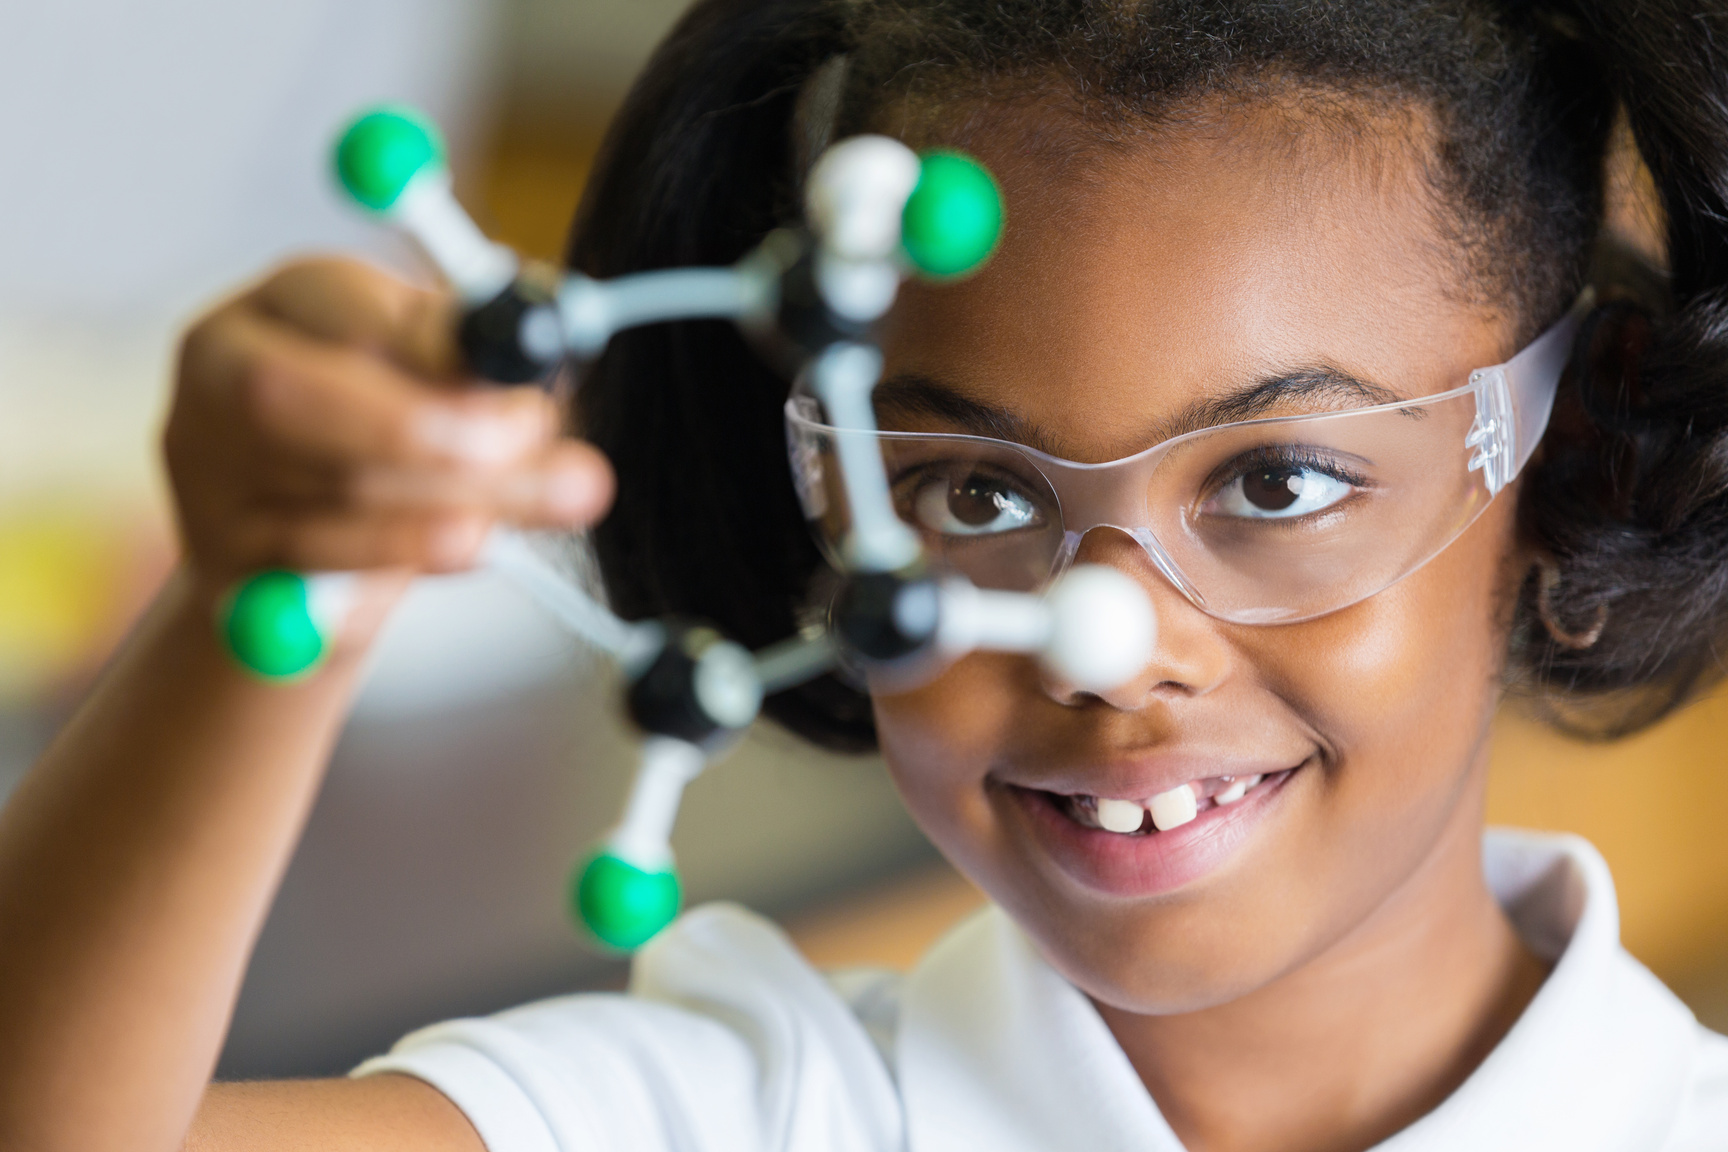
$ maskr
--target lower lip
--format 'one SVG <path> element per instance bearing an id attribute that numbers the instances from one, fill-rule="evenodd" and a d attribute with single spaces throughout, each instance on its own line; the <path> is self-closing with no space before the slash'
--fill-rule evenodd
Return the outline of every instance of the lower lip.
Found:
<path id="1" fill-rule="evenodd" d="M 1287 783 L 1300 771 L 1300 767 L 1273 774 L 1235 804 L 1207 809 L 1190 822 L 1173 830 L 1133 835 L 1119 834 L 1081 825 L 1066 814 L 1054 794 L 1010 785 L 1004 791 L 1027 816 L 1033 835 L 1062 870 L 1084 886 L 1114 897 L 1142 897 L 1170 892 L 1201 879 L 1223 864 L 1270 814 Z"/>

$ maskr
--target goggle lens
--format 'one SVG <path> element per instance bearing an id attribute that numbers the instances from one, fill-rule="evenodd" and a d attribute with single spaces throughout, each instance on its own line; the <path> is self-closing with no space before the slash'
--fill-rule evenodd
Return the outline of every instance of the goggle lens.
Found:
<path id="1" fill-rule="evenodd" d="M 844 433 L 873 437 L 882 454 L 896 512 L 918 533 L 931 563 L 989 589 L 1035 591 L 1067 566 L 1087 532 L 1110 527 L 1133 537 L 1196 605 L 1218 617 L 1251 624 L 1306 619 L 1360 601 L 1408 574 L 1452 541 L 1483 509 L 1491 497 L 1465 443 L 1477 411 L 1474 395 L 1466 393 L 1400 407 L 1302 415 L 1224 425 L 1177 438 L 1131 458 L 1095 466 L 1062 460 L 1010 442 L 979 436 L 893 431 Z M 807 508 L 825 545 L 837 551 L 849 528 L 833 445 L 838 432 L 817 421 L 814 401 L 798 395 L 788 406 L 794 465 Z"/>

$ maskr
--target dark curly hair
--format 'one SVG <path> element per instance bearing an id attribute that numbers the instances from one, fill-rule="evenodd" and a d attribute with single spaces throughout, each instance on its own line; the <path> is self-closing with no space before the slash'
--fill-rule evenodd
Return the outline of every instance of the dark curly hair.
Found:
<path id="1" fill-rule="evenodd" d="M 969 101 L 1031 98 L 1065 109 L 1097 132 L 1178 112 L 1203 98 L 1292 93 L 1419 108 L 1434 126 L 1427 175 L 1472 281 L 1528 338 L 1554 321 L 1590 280 L 1603 300 L 1583 331 L 1549 433 L 1521 485 L 1521 529 L 1544 558 L 1520 592 L 1512 627 L 1508 682 L 1542 701 L 1556 724 L 1602 738 L 1633 731 L 1671 712 L 1719 674 L 1715 646 L 1728 612 L 1728 7 L 1711 1 L 1269 0 L 700 0 L 662 44 L 612 126 L 578 215 L 569 264 L 591 275 L 733 261 L 794 210 L 813 123 L 844 133 L 881 123 L 889 111 L 940 115 Z M 576 399 L 577 426 L 612 457 L 620 478 L 617 508 L 593 536 L 613 604 L 628 617 L 676 612 L 709 618 L 752 647 L 792 634 L 822 567 L 787 476 L 780 411 L 788 386 L 724 323 L 699 321 L 622 334 L 588 373 Z M 1604 225 L 1604 165 L 1618 116 L 1652 174 L 1665 219 L 1667 268 L 1656 269 L 1616 244 Z M 827 676 L 770 700 L 768 715 L 827 747 L 865 749 L 875 741 L 868 699 Z"/>

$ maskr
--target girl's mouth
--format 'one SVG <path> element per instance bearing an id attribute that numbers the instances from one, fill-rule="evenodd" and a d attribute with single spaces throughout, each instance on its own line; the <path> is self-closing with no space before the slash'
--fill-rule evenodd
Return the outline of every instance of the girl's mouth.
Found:
<path id="1" fill-rule="evenodd" d="M 1118 799 L 1083 794 L 1060 796 L 1070 817 L 1082 825 L 1118 834 L 1139 835 L 1171 831 L 1195 820 L 1204 812 L 1237 803 L 1271 777 L 1257 774 L 1248 776 L 1220 776 L 1191 781 L 1143 800 Z"/>
<path id="2" fill-rule="evenodd" d="M 1222 864 L 1273 810 L 1286 785 L 1304 765 L 1278 771 L 1244 776 L 1218 776 L 1196 779 L 1149 797 L 1130 798 L 1050 791 L 1011 784 L 1004 790 L 1028 820 L 1033 837 L 1062 870 L 1089 888 L 1114 896 L 1149 896 L 1171 891 L 1201 878 Z"/>

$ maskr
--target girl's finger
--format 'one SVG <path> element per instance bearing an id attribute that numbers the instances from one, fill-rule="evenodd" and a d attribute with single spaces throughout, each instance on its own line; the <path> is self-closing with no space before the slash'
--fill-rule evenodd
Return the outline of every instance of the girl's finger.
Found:
<path id="1" fill-rule="evenodd" d="M 409 372 L 430 380 L 453 382 L 461 376 L 461 358 L 455 339 L 457 305 L 448 293 L 418 288 L 374 267 L 351 259 L 326 258 L 291 263 L 272 275 L 251 294 L 250 302 L 262 313 L 319 340 L 357 346 L 380 355 Z"/>
<path id="2" fill-rule="evenodd" d="M 413 467 L 452 462 L 486 469 L 514 462 L 541 448 L 556 434 L 559 419 L 552 399 L 534 388 L 457 393 L 435 391 L 392 363 L 354 347 L 325 343 L 263 316 L 234 315 L 196 343 L 189 342 L 186 355 L 197 362 L 187 373 L 207 381 L 212 403 L 236 405 L 241 418 L 269 449 L 301 454 L 314 463 L 360 466 L 379 463 Z"/>
<path id="3" fill-rule="evenodd" d="M 231 537 L 234 550 L 231 566 L 236 574 L 276 567 L 309 572 L 403 568 L 426 572 L 453 572 L 473 566 L 491 523 L 490 518 L 474 512 L 397 513 L 309 512 L 266 511 L 250 515 Z"/>
<path id="4" fill-rule="evenodd" d="M 474 511 L 524 526 L 581 528 L 598 519 L 610 504 L 614 483 L 612 471 L 604 456 L 590 445 L 564 439 L 548 446 L 536 457 L 516 467 L 478 472 L 470 469 L 374 467 L 355 472 L 351 480 L 351 507 L 372 511 Z"/>

